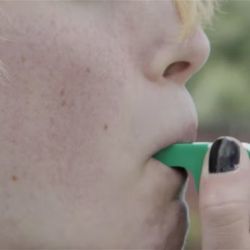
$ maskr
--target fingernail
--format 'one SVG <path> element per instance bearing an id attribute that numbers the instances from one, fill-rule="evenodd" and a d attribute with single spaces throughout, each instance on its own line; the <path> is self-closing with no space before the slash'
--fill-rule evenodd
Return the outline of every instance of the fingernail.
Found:
<path id="1" fill-rule="evenodd" d="M 225 139 L 227 138 L 223 138 L 216 140 L 213 144 L 210 151 L 209 162 L 209 172 L 212 173 L 218 173 L 232 171 L 236 169 L 238 164 L 240 160 L 240 147 L 233 140 Z"/>

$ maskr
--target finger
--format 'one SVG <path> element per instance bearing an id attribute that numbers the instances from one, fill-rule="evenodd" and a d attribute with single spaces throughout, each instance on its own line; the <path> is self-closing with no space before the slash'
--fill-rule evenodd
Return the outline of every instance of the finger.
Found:
<path id="1" fill-rule="evenodd" d="M 233 138 L 229 137 L 221 137 L 214 142 L 205 158 L 200 185 L 199 203 L 202 227 L 202 242 L 203 250 L 224 249 L 250 249 L 249 238 L 248 190 L 249 174 L 249 161 L 247 153 L 240 142 Z"/>

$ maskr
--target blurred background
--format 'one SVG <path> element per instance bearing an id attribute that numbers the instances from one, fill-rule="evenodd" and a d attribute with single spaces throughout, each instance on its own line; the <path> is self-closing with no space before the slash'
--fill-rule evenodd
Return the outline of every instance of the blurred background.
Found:
<path id="1" fill-rule="evenodd" d="M 188 88 L 192 95 L 196 104 L 199 117 L 199 124 L 198 141 L 213 141 L 219 136 L 224 135 L 228 135 L 236 137 L 243 141 L 250 142 L 250 29 L 250 17 L 249 13 L 250 9 L 250 0 L 229 0 L 221 2 L 219 11 L 217 11 L 212 27 L 205 29 L 211 44 L 211 52 L 210 57 L 205 67 L 193 78 L 189 81 Z M 191 226 L 189 232 L 186 250 L 200 250 L 201 246 L 200 223 L 198 211 L 198 203 L 197 194 L 194 188 L 192 179 L 190 178 L 187 195 L 187 201 L 189 205 L 190 218 Z"/>

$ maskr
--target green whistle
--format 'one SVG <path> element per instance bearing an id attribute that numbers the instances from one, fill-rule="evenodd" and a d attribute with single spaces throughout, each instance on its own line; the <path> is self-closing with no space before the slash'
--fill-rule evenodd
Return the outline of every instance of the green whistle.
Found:
<path id="1" fill-rule="evenodd" d="M 200 180 L 202 169 L 204 158 L 209 148 L 212 143 L 210 142 L 197 142 L 193 143 L 184 143 L 174 144 L 166 148 L 161 150 L 153 156 L 158 160 L 164 164 L 170 167 L 182 167 L 192 174 L 195 184 L 196 191 L 200 190 L 199 189 Z M 250 158 L 250 144 L 246 143 L 242 143 L 247 150 L 249 156 Z"/>

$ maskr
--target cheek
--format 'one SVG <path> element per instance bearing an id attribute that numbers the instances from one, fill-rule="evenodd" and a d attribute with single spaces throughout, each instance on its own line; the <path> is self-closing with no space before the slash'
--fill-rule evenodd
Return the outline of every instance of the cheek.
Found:
<path id="1" fill-rule="evenodd" d="M 76 182 L 81 186 L 83 171 L 80 167 L 87 161 L 91 162 L 94 151 L 96 158 L 104 159 L 106 155 L 119 151 L 125 143 L 128 132 L 127 125 L 127 117 L 130 111 L 126 107 L 129 92 L 127 91 L 129 70 L 128 61 L 122 52 L 103 34 L 99 33 L 98 40 L 94 34 L 88 34 L 89 38 L 86 42 L 86 34 L 83 34 L 78 25 L 69 27 L 69 24 L 62 22 L 62 26 L 67 27 L 68 32 L 59 32 L 60 27 L 51 26 L 50 18 L 44 18 L 43 28 L 39 32 L 33 27 L 28 27 L 24 36 L 19 37 L 17 43 L 12 43 L 1 47 L 3 58 L 8 66 L 12 76 L 12 82 L 1 92 L 2 98 L 0 98 L 1 106 L 5 112 L 1 111 L 0 118 L 4 121 L 1 130 L 1 142 L 4 148 L 8 148 L 1 159 L 13 159 L 12 152 L 18 152 L 14 159 L 22 159 L 22 167 L 18 168 L 28 170 L 29 178 L 33 176 L 42 182 L 54 185 L 65 183 Z M 41 165 L 48 166 L 42 168 L 36 167 Z M 11 165 L 19 165 L 17 161 Z"/>

